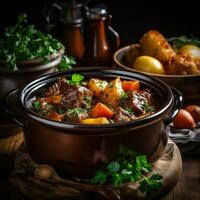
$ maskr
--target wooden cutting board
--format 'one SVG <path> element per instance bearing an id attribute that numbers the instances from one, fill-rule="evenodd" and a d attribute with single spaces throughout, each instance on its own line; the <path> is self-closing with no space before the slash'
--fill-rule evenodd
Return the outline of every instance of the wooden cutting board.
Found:
<path id="1" fill-rule="evenodd" d="M 55 199 L 59 198 L 76 199 L 96 199 L 115 200 L 122 199 L 120 200 L 139 199 L 154 199 L 164 194 L 172 188 L 176 183 L 181 174 L 182 168 L 182 161 L 180 152 L 175 143 L 169 140 L 167 145 L 165 151 L 160 159 L 153 163 L 153 169 L 152 173 L 157 173 L 163 176 L 163 186 L 160 190 L 150 194 L 151 195 L 147 195 L 139 190 L 139 183 L 126 183 L 119 187 L 115 187 L 107 185 L 101 187 L 96 185 L 89 184 L 88 182 L 79 181 L 74 179 L 66 179 L 59 177 L 55 171 L 51 166 L 49 173 L 43 174 L 42 178 L 37 174 L 44 173 L 40 170 L 42 170 L 44 166 L 38 164 L 29 157 L 29 155 L 23 152 L 18 152 L 16 157 L 15 164 L 15 169 L 10 176 L 10 180 L 11 184 L 19 190 L 25 195 L 31 199 Z"/>

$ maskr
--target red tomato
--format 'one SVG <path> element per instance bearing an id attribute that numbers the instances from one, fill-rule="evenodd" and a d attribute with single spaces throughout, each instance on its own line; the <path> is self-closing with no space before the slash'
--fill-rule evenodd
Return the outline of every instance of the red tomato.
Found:
<path id="1" fill-rule="evenodd" d="M 200 121 L 200 107 L 196 105 L 190 105 L 185 108 L 190 114 L 191 114 L 193 118 L 196 123 Z"/>
<path id="2" fill-rule="evenodd" d="M 175 118 L 174 117 L 173 123 L 175 128 L 180 129 L 189 129 L 195 127 L 195 122 L 192 116 L 188 111 L 184 109 L 180 109 L 180 110 Z"/>

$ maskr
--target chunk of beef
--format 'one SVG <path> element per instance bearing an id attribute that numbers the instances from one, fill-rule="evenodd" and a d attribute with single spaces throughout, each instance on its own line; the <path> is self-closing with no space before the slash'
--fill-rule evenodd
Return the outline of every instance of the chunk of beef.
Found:
<path id="1" fill-rule="evenodd" d="M 130 121 L 135 119 L 135 118 L 134 114 L 130 114 L 128 111 L 123 109 L 124 108 L 118 107 L 116 110 L 115 114 L 113 119 L 114 119 L 115 122 L 125 122 Z"/>
<path id="2" fill-rule="evenodd" d="M 152 105 L 152 95 L 150 91 L 146 89 L 147 90 L 135 91 L 130 91 L 128 94 L 128 98 L 123 101 L 122 103 L 122 107 L 126 109 L 131 109 L 134 113 L 136 115 L 141 115 L 146 113 L 148 109 L 147 107 L 151 105 Z"/>
<path id="3" fill-rule="evenodd" d="M 61 108 L 66 109 L 81 108 L 79 107 L 88 108 L 86 109 L 90 108 L 92 100 L 92 92 L 85 87 L 81 86 L 73 85 L 69 85 L 65 93 L 62 97 L 61 102 L 60 104 Z"/>
<path id="4" fill-rule="evenodd" d="M 140 94 L 142 96 L 146 99 L 149 105 L 152 105 L 153 101 L 152 94 L 150 90 L 148 89 L 144 89 L 140 91 L 138 91 Z"/>
<path id="5" fill-rule="evenodd" d="M 62 78 L 58 78 L 60 79 L 45 91 L 45 95 L 46 97 L 50 96 L 54 95 L 52 96 L 58 95 L 63 93 L 68 86 L 67 83 L 67 79 L 63 77 L 60 77 Z"/>

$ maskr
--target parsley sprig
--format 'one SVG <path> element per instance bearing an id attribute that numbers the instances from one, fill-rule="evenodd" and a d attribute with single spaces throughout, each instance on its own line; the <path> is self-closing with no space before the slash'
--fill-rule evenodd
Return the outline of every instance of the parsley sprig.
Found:
<path id="1" fill-rule="evenodd" d="M 142 109 L 146 112 L 155 112 L 155 107 L 150 105 L 148 102 L 149 101 L 144 101 L 142 105 Z"/>
<path id="2" fill-rule="evenodd" d="M 70 56 L 63 55 L 62 58 L 62 59 L 58 66 L 57 65 L 58 70 L 62 70 L 71 69 L 73 65 L 74 66 L 76 63 L 76 62 L 74 58 Z"/>
<path id="3" fill-rule="evenodd" d="M 95 176 L 91 179 L 91 183 L 102 185 L 103 185 L 108 182 L 111 181 L 114 186 L 118 186 L 127 181 L 133 182 L 137 182 L 140 184 L 139 189 L 143 192 L 148 194 L 152 192 L 161 188 L 162 184 L 161 180 L 162 178 L 163 177 L 157 174 L 153 174 L 150 178 L 146 176 L 151 172 L 152 172 L 152 167 L 150 163 L 149 164 L 145 155 L 139 155 L 130 149 L 125 147 L 121 145 L 119 149 L 119 152 L 115 159 L 109 163 L 102 169 L 96 172 Z"/>
<path id="4" fill-rule="evenodd" d="M 80 83 L 84 80 L 84 76 L 80 74 L 74 73 L 73 75 L 72 73 L 71 80 L 68 80 L 68 84 L 73 85 L 80 85 Z"/>
<path id="5" fill-rule="evenodd" d="M 88 112 L 83 108 L 75 108 L 73 109 L 68 109 L 67 114 L 70 115 L 74 116 L 78 116 L 86 112 Z"/>

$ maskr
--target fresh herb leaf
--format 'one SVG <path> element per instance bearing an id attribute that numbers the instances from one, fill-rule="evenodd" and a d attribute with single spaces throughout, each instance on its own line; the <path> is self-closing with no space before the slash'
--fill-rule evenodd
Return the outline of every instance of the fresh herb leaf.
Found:
<path id="1" fill-rule="evenodd" d="M 22 14 L 18 16 L 18 22 L 13 26 L 6 27 L 4 31 L 4 37 L 0 39 L 0 59 L 6 61 L 6 67 L 13 70 L 17 70 L 17 62 L 31 60 L 37 58 L 45 57 L 47 59 L 43 60 L 46 62 L 49 57 L 50 55 L 54 55 L 58 54 L 59 50 L 65 47 L 59 42 L 59 41 L 48 34 L 44 34 L 40 31 L 35 28 L 34 25 L 28 25 L 27 22 L 27 16 L 26 14 Z"/>
<path id="2" fill-rule="evenodd" d="M 33 106 L 34 108 L 37 112 L 40 111 L 41 103 L 39 101 L 35 101 L 34 103 L 33 101 Z"/>
<path id="3" fill-rule="evenodd" d="M 146 192 L 148 194 L 154 191 L 155 191 L 159 190 L 162 186 L 162 184 L 161 179 L 164 178 L 160 175 L 158 174 L 154 174 L 149 178 L 145 177 L 140 183 L 140 185 L 139 189 L 144 193 Z"/>
<path id="4" fill-rule="evenodd" d="M 147 101 L 144 101 L 143 106 L 142 104 L 142 109 L 146 112 L 154 112 L 155 111 L 155 107 L 150 105 Z"/>
<path id="5" fill-rule="evenodd" d="M 74 85 L 80 85 L 81 82 L 84 78 L 85 77 L 80 74 L 74 73 L 76 74 L 72 74 L 71 78 L 72 79 L 68 81 L 69 84 Z"/>
<path id="6" fill-rule="evenodd" d="M 105 184 L 106 180 L 107 180 L 107 176 L 104 172 L 100 171 L 98 171 L 93 178 L 92 177 L 91 183 L 96 184 L 102 185 Z"/>
<path id="7" fill-rule="evenodd" d="M 114 186 L 118 186 L 122 184 L 123 182 L 122 176 L 118 173 L 114 173 L 113 175 L 112 173 L 112 181 Z"/>
<path id="8" fill-rule="evenodd" d="M 86 96 L 88 95 L 84 96 L 82 103 L 84 105 L 86 109 L 90 109 L 91 107 L 92 100 L 92 96 Z"/>
<path id="9" fill-rule="evenodd" d="M 79 74 L 75 74 L 77 73 L 73 74 L 71 79 L 72 79 L 73 82 L 81 82 L 84 78 L 85 77 Z"/>
<path id="10" fill-rule="evenodd" d="M 147 173 L 147 172 L 151 172 L 152 168 L 150 164 L 149 162 L 148 164 L 147 157 L 144 155 L 140 155 L 136 157 L 136 164 L 140 171 L 143 171 Z"/>
<path id="11" fill-rule="evenodd" d="M 68 109 L 67 114 L 69 115 L 78 116 L 88 111 L 84 110 L 86 109 L 80 108 L 76 108 L 74 109 Z"/>
<path id="12" fill-rule="evenodd" d="M 122 101 L 128 98 L 128 94 L 127 93 L 123 91 L 121 95 L 120 101 L 121 100 Z"/>
<path id="13" fill-rule="evenodd" d="M 161 175 L 157 174 L 153 174 L 151 177 L 151 180 L 161 180 L 163 177 Z"/>
<path id="14" fill-rule="evenodd" d="M 107 167 L 107 168 L 110 174 L 111 172 L 111 174 L 114 173 L 119 172 L 120 168 L 120 166 L 118 162 L 111 162 Z"/>
<path id="15" fill-rule="evenodd" d="M 63 55 L 61 61 L 58 66 L 57 65 L 58 70 L 62 70 L 71 69 L 73 66 L 74 64 L 75 66 L 76 62 L 74 58 L 66 55 Z"/>

